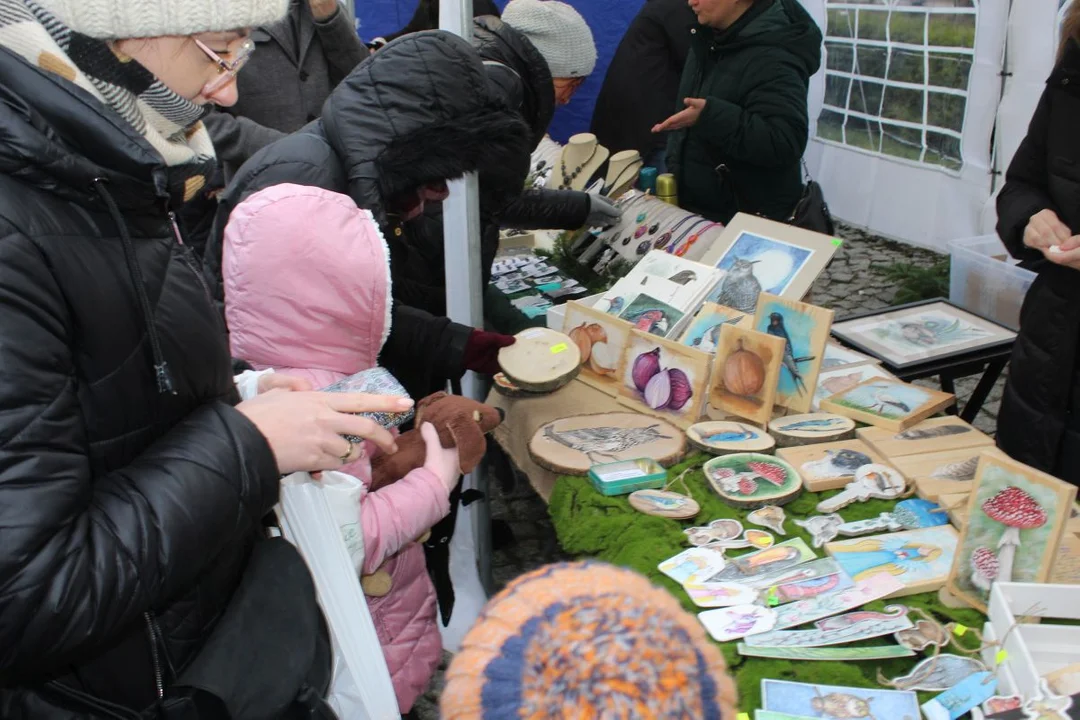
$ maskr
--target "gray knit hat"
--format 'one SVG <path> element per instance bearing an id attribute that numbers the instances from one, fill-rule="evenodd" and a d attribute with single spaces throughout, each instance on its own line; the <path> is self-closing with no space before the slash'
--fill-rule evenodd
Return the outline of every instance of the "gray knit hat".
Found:
<path id="1" fill-rule="evenodd" d="M 557 78 L 586 77 L 593 71 L 597 58 L 597 52 L 591 31 L 583 17 L 569 4 L 555 0 L 511 0 L 500 17 L 504 22 L 525 35 L 547 61 L 552 77 Z"/>
<path id="2" fill-rule="evenodd" d="M 191 35 L 204 32 L 221 32 L 270 24 L 284 18 L 290 0 L 34 0 L 40 5 L 55 15 L 73 31 L 98 39 L 117 39 Z"/>

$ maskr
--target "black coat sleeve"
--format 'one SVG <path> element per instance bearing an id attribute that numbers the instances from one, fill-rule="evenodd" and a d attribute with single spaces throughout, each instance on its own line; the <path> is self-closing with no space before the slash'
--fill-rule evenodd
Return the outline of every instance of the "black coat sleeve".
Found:
<path id="1" fill-rule="evenodd" d="M 585 225 L 590 209 L 590 199 L 586 192 L 567 190 L 529 189 L 503 208 L 499 214 L 501 225 L 508 228 L 531 229 L 560 229 L 577 230 Z"/>
<path id="2" fill-rule="evenodd" d="M 323 22 L 315 21 L 314 26 L 322 47 L 329 71 L 329 81 L 331 88 L 335 87 L 358 65 L 371 53 L 366 45 L 361 41 L 353 24 L 347 13 L 339 7 L 334 16 Z"/>
<path id="3" fill-rule="evenodd" d="M 94 472 L 89 454 L 90 440 L 80 406 L 80 382 L 74 366 L 72 329 L 64 297 L 37 246 L 29 238 L 0 229 L 0 312 L 4 360 L 0 369 L 0 539 L 0 685 L 60 670 L 83 655 L 102 652 L 120 631 L 192 586 L 231 540 L 256 531 L 260 518 L 277 502 L 279 477 L 272 452 L 260 432 L 237 409 L 218 403 L 202 406 L 164 434 L 130 464 L 104 473 Z"/>
<path id="4" fill-rule="evenodd" d="M 447 380 L 460 378 L 464 372 L 464 360 L 465 350 L 472 328 L 455 323 L 444 317 L 437 317 L 422 310 L 395 303 L 392 313 L 392 325 L 390 333 L 380 355 L 380 363 L 399 379 L 414 396 L 421 393 L 425 395 L 435 386 L 444 384 Z"/>
<path id="5" fill-rule="evenodd" d="M 1048 175 L 1046 141 L 1050 108 L 1050 90 L 1046 89 L 1030 123 L 1028 132 L 1018 149 L 1006 173 L 1006 182 L 998 196 L 996 205 L 998 213 L 997 232 L 1011 254 L 1019 260 L 1043 260 L 1042 252 L 1026 247 L 1023 242 L 1024 231 L 1031 217 L 1044 209 L 1054 209 L 1048 190 Z"/>

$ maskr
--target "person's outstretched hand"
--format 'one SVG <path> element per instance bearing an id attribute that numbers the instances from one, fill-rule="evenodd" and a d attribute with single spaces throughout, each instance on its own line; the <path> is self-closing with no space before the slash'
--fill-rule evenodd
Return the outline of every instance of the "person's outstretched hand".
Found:
<path id="1" fill-rule="evenodd" d="M 607 198 L 600 195 L 593 194 L 589 194 L 590 209 L 586 219 L 586 227 L 608 227 L 620 222 L 622 215 L 622 210 Z"/>
<path id="2" fill-rule="evenodd" d="M 452 492 L 457 485 L 461 476 L 459 452 L 456 447 L 447 449 L 442 447 L 437 431 L 431 423 L 422 423 L 420 431 L 426 447 L 426 455 L 423 468 L 434 474 L 442 480 L 448 492 Z"/>
<path id="3" fill-rule="evenodd" d="M 671 116 L 651 129 L 653 133 L 658 133 L 683 129 L 695 125 L 698 121 L 707 104 L 706 100 L 702 98 L 684 98 L 685 109 Z"/>
<path id="4" fill-rule="evenodd" d="M 498 361 L 498 354 L 501 349 L 515 344 L 516 339 L 512 336 L 478 330 L 474 329 L 465 347 L 463 364 L 466 370 L 470 370 L 482 374 L 493 375 L 501 371 Z"/>
<path id="5" fill-rule="evenodd" d="M 1026 246 L 1044 251 L 1053 246 L 1059 246 L 1068 242 L 1073 234 L 1052 209 L 1045 209 L 1031 216 L 1024 232 L 1023 241 Z"/>
<path id="6" fill-rule="evenodd" d="M 266 439 L 275 457 L 281 475 L 300 471 L 315 472 L 338 468 L 357 459 L 363 450 L 363 443 L 352 443 L 342 436 L 349 435 L 370 440 L 385 452 L 392 453 L 397 449 L 392 434 L 373 421 L 353 414 L 365 412 L 400 412 L 411 408 L 414 402 L 408 398 L 352 393 L 299 392 L 275 389 L 243 402 L 236 406 L 259 430 Z"/>
<path id="7" fill-rule="evenodd" d="M 285 374 L 269 373 L 258 377 L 258 394 L 262 394 L 274 390 L 301 391 L 309 391 L 314 390 L 313 386 L 307 379 Z"/>

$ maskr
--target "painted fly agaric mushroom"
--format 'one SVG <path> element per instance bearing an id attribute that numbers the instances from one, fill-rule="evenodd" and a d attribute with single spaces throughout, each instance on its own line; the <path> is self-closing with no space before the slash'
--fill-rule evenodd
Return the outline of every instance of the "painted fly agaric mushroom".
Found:
<path id="1" fill-rule="evenodd" d="M 978 547 L 972 554 L 970 561 L 972 572 L 972 584 L 981 590 L 989 593 L 991 584 L 998 577 L 1000 565 L 997 555 L 988 547 Z"/>
<path id="2" fill-rule="evenodd" d="M 1030 494 L 1015 486 L 1008 486 L 982 504 L 982 511 L 990 518 L 1004 525 L 1006 528 L 998 544 L 999 579 L 1006 582 L 1011 581 L 1016 550 L 1021 544 L 1020 531 L 1036 529 L 1043 526 L 1047 521 L 1048 517 L 1046 512 Z"/>

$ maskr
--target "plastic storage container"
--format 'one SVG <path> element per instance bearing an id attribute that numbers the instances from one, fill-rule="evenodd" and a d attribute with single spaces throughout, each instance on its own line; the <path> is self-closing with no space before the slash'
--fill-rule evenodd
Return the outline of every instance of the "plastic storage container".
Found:
<path id="1" fill-rule="evenodd" d="M 1019 330 L 1020 312 L 1025 295 L 1036 277 L 1036 273 L 1020 268 L 1008 253 L 1000 239 L 992 235 L 951 241 L 949 245 L 951 254 L 950 301 L 969 311 L 1015 330 Z"/>
<path id="2" fill-rule="evenodd" d="M 593 466 L 589 472 L 589 478 L 594 488 L 601 494 L 607 496 L 623 495 L 640 490 L 663 488 L 667 479 L 667 471 L 651 458 L 642 458 L 633 460 L 610 463 Z"/>

